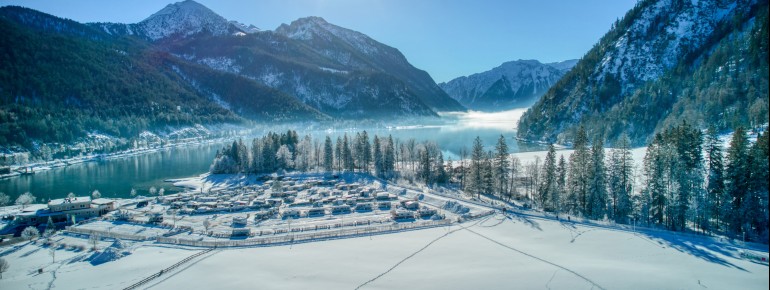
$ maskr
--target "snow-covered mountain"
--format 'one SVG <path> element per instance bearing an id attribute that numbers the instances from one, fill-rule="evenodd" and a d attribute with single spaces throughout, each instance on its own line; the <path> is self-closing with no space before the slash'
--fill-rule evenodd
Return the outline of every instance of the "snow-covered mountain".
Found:
<path id="1" fill-rule="evenodd" d="M 564 75 L 567 71 L 573 67 L 577 60 L 569 60 L 561 62 L 543 64 L 536 60 L 518 60 L 505 63 L 488 71 L 467 76 L 460 77 L 438 85 L 453 98 L 465 106 L 471 109 L 489 111 L 499 111 L 517 108 L 523 108 L 531 105 Z"/>
<path id="2" fill-rule="evenodd" d="M 0 43 L 4 43 L 0 57 L 3 70 L 17 73 L 0 75 L 0 99 L 15 101 L 0 102 L 0 111 L 22 107 L 24 113 L 8 122 L 9 134 L 0 135 L 0 143 L 28 145 L 29 139 L 50 142 L 67 142 L 91 132 L 97 131 L 131 139 L 139 132 L 170 124 L 177 125 L 232 123 L 251 121 L 266 122 L 319 121 L 337 119 L 399 120 L 405 117 L 437 116 L 438 111 L 466 110 L 437 86 L 427 73 L 412 66 L 400 52 L 361 33 L 331 24 L 318 17 L 303 18 L 272 31 L 262 31 L 256 27 L 225 19 L 199 3 L 190 0 L 169 5 L 140 22 L 131 24 L 111 23 L 80 23 L 26 8 L 14 6 L 0 7 Z M 49 134 L 40 123 L 29 123 L 52 115 L 65 116 L 58 119 L 62 134 Z"/>
<path id="3" fill-rule="evenodd" d="M 362 33 L 334 25 L 319 17 L 306 17 L 294 21 L 290 24 L 283 24 L 276 29 L 275 33 L 300 42 L 313 51 L 325 57 L 325 60 L 332 62 L 332 67 L 343 67 L 345 71 L 380 72 L 393 76 L 400 81 L 404 83 L 420 100 L 435 111 L 450 111 L 465 110 L 460 104 L 449 97 L 434 81 L 426 72 L 418 69 L 411 65 L 399 50 L 381 43 Z"/>
<path id="4" fill-rule="evenodd" d="M 236 34 L 242 35 L 260 31 L 257 27 L 240 23 L 236 21 L 229 21 L 206 7 L 192 0 L 184 1 L 170 4 L 142 21 L 134 24 L 102 23 L 94 23 L 90 25 L 99 27 L 109 34 L 124 35 L 136 35 L 154 41 L 170 38 L 184 38 L 203 33 L 218 36 Z"/>
<path id="5" fill-rule="evenodd" d="M 709 0 L 691 1 L 669 0 L 645 0 L 637 3 L 586 55 L 521 118 L 518 133 L 522 138 L 564 142 L 570 139 L 577 127 L 584 126 L 591 135 L 600 134 L 611 139 L 625 133 L 641 144 L 655 132 L 682 120 L 701 126 L 715 125 L 721 128 L 750 125 L 748 105 L 758 101 L 756 108 L 767 107 L 767 62 L 752 55 L 767 55 L 767 1 L 747 0 Z M 766 121 L 767 110 L 757 109 L 758 115 L 764 114 Z"/>

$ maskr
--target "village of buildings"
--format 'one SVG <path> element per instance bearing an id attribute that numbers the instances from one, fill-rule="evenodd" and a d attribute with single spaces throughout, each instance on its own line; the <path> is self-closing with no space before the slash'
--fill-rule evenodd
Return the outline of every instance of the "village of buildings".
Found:
<path id="1" fill-rule="evenodd" d="M 267 176 L 221 181 L 206 187 L 205 182 L 173 195 L 127 199 L 92 198 L 83 196 L 51 200 L 47 204 L 29 205 L 19 212 L 6 228 L 18 231 L 31 226 L 44 230 L 50 219 L 73 244 L 79 240 L 87 245 L 90 239 L 116 239 L 211 247 L 274 244 L 343 237 L 449 225 L 493 213 L 488 204 L 475 203 L 471 200 L 463 200 L 462 194 L 444 188 L 437 190 L 389 184 L 368 175 L 350 174 L 340 176 L 306 175 L 292 176 Z M 211 177 L 205 174 L 201 180 Z"/>

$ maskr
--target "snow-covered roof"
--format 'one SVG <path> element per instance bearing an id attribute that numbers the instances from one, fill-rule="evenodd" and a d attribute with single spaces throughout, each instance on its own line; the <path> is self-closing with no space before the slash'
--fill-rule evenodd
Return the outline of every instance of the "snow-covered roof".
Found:
<path id="1" fill-rule="evenodd" d="M 91 198 L 88 196 L 82 196 L 78 197 L 68 198 L 55 199 L 48 202 L 48 206 L 54 205 L 58 205 L 68 203 L 84 203 L 91 202 Z"/>
<path id="2" fill-rule="evenodd" d="M 92 200 L 92 204 L 102 205 L 111 203 L 115 202 L 114 200 L 107 198 L 99 198 Z"/>

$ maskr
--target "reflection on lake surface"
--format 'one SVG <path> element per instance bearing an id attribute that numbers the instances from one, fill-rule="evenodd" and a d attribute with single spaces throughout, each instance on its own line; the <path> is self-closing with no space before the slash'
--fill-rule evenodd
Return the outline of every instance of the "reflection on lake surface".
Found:
<path id="1" fill-rule="evenodd" d="M 138 194 L 147 195 L 149 187 L 164 188 L 168 194 L 177 190 L 170 184 L 162 181 L 168 179 L 195 176 L 206 172 L 217 150 L 222 148 L 226 143 L 218 144 L 196 145 L 180 148 L 172 148 L 136 156 L 79 164 L 50 170 L 32 175 L 22 176 L 0 180 L 0 191 L 8 194 L 14 199 L 19 195 L 28 191 L 38 197 L 38 202 L 43 202 L 49 199 L 64 197 L 70 192 L 80 195 L 89 195 L 94 190 L 99 190 L 103 197 L 130 197 L 131 188 L 135 188 Z M 328 135 L 334 139 L 346 133 L 354 135 L 356 132 L 366 130 L 372 139 L 374 135 L 385 136 L 390 135 L 403 141 L 412 138 L 418 141 L 433 140 L 444 150 L 445 158 L 458 159 L 460 150 L 464 147 L 469 150 L 476 136 L 480 137 L 487 150 L 493 150 L 498 138 L 502 135 L 506 138 L 511 152 L 518 152 L 543 150 L 543 146 L 518 142 L 514 139 L 517 120 L 525 110 L 521 109 L 511 111 L 491 113 L 476 112 L 443 114 L 444 123 L 436 125 L 398 126 L 375 128 L 320 129 L 309 132 L 297 131 L 301 135 L 310 134 L 315 139 L 321 141 Z"/>

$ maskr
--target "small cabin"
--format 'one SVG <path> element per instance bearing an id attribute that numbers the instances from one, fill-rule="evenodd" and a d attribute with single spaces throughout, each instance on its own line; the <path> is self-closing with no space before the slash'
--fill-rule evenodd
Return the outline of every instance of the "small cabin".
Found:
<path id="1" fill-rule="evenodd" d="M 337 214 L 350 213 L 351 211 L 351 209 L 349 205 L 344 204 L 342 205 L 336 205 L 331 208 L 332 215 L 333 214 Z"/>
<path id="2" fill-rule="evenodd" d="M 387 192 L 378 192 L 375 194 L 375 198 L 378 200 L 389 200 L 390 198 L 390 194 Z"/>
<path id="3" fill-rule="evenodd" d="M 274 211 L 259 211 L 254 213 L 254 219 L 255 221 L 259 221 L 268 219 L 272 216 L 273 216 Z"/>
<path id="4" fill-rule="evenodd" d="M 148 223 L 162 223 L 164 219 L 162 213 L 153 213 L 149 215 L 148 219 Z"/>
<path id="5" fill-rule="evenodd" d="M 299 218 L 300 216 L 300 211 L 296 209 L 285 209 L 281 212 L 281 216 L 283 219 L 290 218 Z"/>
<path id="6" fill-rule="evenodd" d="M 438 212 L 436 211 L 438 210 L 430 208 L 426 207 L 421 207 L 418 212 L 421 217 L 429 217 L 434 215 Z"/>
<path id="7" fill-rule="evenodd" d="M 393 220 L 412 219 L 414 218 L 414 213 L 409 211 L 398 209 L 400 210 L 397 210 L 391 211 L 391 216 Z"/>
<path id="8" fill-rule="evenodd" d="M 306 216 L 308 217 L 321 216 L 325 215 L 325 209 L 321 207 L 314 207 L 316 208 L 312 208 L 306 211 Z"/>
<path id="9" fill-rule="evenodd" d="M 232 226 L 235 227 L 244 227 L 247 225 L 247 221 L 248 217 L 241 216 L 237 216 L 232 218 Z"/>
<path id="10" fill-rule="evenodd" d="M 363 211 L 371 211 L 372 209 L 372 204 L 370 203 L 360 203 L 356 205 L 356 211 L 362 212 Z"/>
<path id="11" fill-rule="evenodd" d="M 417 201 L 413 201 L 410 200 L 406 201 L 402 201 L 402 206 L 407 209 L 411 210 L 415 210 L 419 209 L 419 204 Z"/>
<path id="12" fill-rule="evenodd" d="M 250 229 L 248 228 L 233 228 L 231 234 L 232 237 L 241 237 L 250 236 Z"/>

